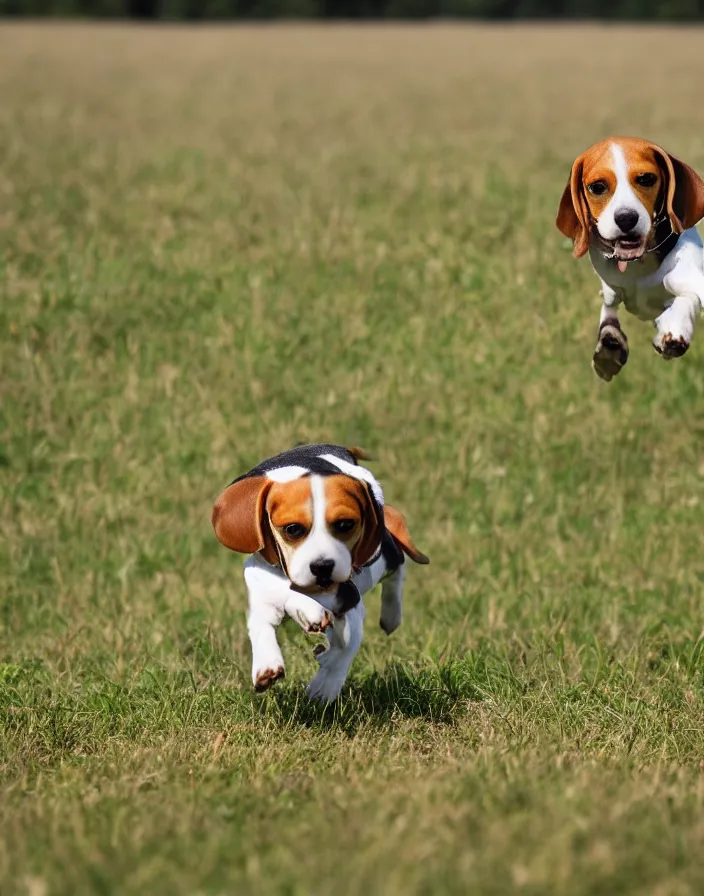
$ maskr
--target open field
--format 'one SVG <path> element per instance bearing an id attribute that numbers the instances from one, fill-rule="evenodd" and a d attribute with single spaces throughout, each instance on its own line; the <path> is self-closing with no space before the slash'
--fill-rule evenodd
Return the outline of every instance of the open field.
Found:
<path id="1" fill-rule="evenodd" d="M 597 283 L 586 260 L 577 263 L 552 223 L 573 156 L 610 131 L 648 136 L 704 171 L 703 32 L 602 27 L 134 28 L 0 26 L 0 893 L 7 894 L 486 894 L 699 894 L 704 889 L 704 439 L 704 329 L 686 358 L 667 365 L 650 348 L 651 328 L 625 317 L 632 356 L 622 375 L 607 387 L 589 369 L 598 315 Z M 209 525 L 210 502 L 236 474 L 297 441 L 359 443 L 433 565 L 409 571 L 404 625 L 390 640 L 377 628 L 378 594 L 370 597 L 366 639 L 340 704 L 325 711 L 306 705 L 302 688 L 313 672 L 311 644 L 296 628 L 282 630 L 288 679 L 261 699 L 251 692 L 240 559 L 217 544 Z"/>

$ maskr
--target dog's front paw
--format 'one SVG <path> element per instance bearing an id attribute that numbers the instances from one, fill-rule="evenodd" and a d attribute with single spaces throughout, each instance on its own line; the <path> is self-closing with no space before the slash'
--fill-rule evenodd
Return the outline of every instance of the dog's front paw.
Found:
<path id="1" fill-rule="evenodd" d="M 619 373 L 628 360 L 629 352 L 627 337 L 616 320 L 607 318 L 600 327 L 598 341 L 592 359 L 592 366 L 597 375 L 603 380 L 608 382 Z"/>
<path id="2" fill-rule="evenodd" d="M 318 604 L 319 611 L 299 610 L 296 615 L 296 620 L 301 627 L 306 633 L 311 634 L 322 633 L 326 631 L 329 626 L 333 625 L 334 617 L 332 613 Z"/>
<path id="3" fill-rule="evenodd" d="M 652 342 L 654 349 L 666 360 L 670 360 L 680 357 L 685 354 L 689 347 L 689 343 L 684 336 L 675 337 L 671 332 L 663 333 L 659 332 Z"/>
<path id="4" fill-rule="evenodd" d="M 275 667 L 259 670 L 255 670 L 253 677 L 254 689 L 257 693 L 261 693 L 267 690 L 277 681 L 285 677 L 284 666 L 280 665 Z"/>

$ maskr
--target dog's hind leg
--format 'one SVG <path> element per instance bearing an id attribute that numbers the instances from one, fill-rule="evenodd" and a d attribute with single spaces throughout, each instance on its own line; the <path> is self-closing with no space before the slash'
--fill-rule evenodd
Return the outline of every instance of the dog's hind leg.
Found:
<path id="1" fill-rule="evenodd" d="M 404 562 L 382 580 L 381 606 L 380 617 L 380 626 L 388 636 L 401 625 L 402 618 L 403 589 L 406 573 L 406 563 Z"/>
<path id="2" fill-rule="evenodd" d="M 361 599 L 358 604 L 342 616 L 335 619 L 333 626 L 325 631 L 330 646 L 323 652 L 318 653 L 316 657 L 320 667 L 308 686 L 307 695 L 311 699 L 330 703 L 337 698 L 343 686 L 353 660 L 362 642 L 365 611 L 364 603 Z"/>

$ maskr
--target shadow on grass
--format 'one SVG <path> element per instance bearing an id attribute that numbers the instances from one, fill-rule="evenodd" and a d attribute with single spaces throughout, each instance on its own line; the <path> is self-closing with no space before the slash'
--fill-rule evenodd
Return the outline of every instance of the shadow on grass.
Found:
<path id="1" fill-rule="evenodd" d="M 475 677 L 479 670 L 473 656 L 461 659 L 434 663 L 418 668 L 398 663 L 392 664 L 382 672 L 375 671 L 364 676 L 350 679 L 337 702 L 327 706 L 309 701 L 300 686 L 292 685 L 272 692 L 266 711 L 272 711 L 283 724 L 340 730 L 352 736 L 364 727 L 387 726 L 402 719 L 420 719 L 429 723 L 453 725 L 468 703 L 481 701 L 485 695 L 483 676 Z"/>

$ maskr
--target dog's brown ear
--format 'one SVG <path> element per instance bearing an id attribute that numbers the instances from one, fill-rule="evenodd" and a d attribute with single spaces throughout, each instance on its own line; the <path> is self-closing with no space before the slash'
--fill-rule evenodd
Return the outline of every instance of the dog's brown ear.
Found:
<path id="1" fill-rule="evenodd" d="M 692 168 L 659 147 L 654 146 L 655 151 L 666 181 L 666 207 L 673 232 L 678 233 L 695 226 L 704 216 L 704 181 Z"/>
<path id="2" fill-rule="evenodd" d="M 352 561 L 354 569 L 358 569 L 365 565 L 374 555 L 380 547 L 383 529 L 383 520 L 379 505 L 373 496 L 368 485 L 363 481 L 350 478 L 348 485 L 349 490 L 353 492 L 361 510 L 363 529 L 360 539 L 354 547 Z"/>
<path id="3" fill-rule="evenodd" d="M 587 253 L 589 247 L 590 227 L 590 213 L 582 185 L 583 165 L 584 156 L 580 156 L 573 164 L 568 182 L 563 192 L 556 220 L 556 226 L 567 237 L 573 240 L 573 256 L 578 259 Z"/>
<path id="4" fill-rule="evenodd" d="M 429 563 L 428 557 L 421 552 L 415 547 L 406 523 L 404 516 L 395 508 L 385 503 L 384 510 L 384 517 L 386 529 L 410 559 L 419 564 L 425 565 Z"/>
<path id="5" fill-rule="evenodd" d="M 234 551 L 246 554 L 252 554 L 260 551 L 268 563 L 277 564 L 278 560 L 272 536 L 266 515 L 266 498 L 272 482 L 265 477 L 254 476 L 239 480 L 224 490 L 215 503 L 212 512 L 212 523 L 217 537 L 225 546 Z"/>

